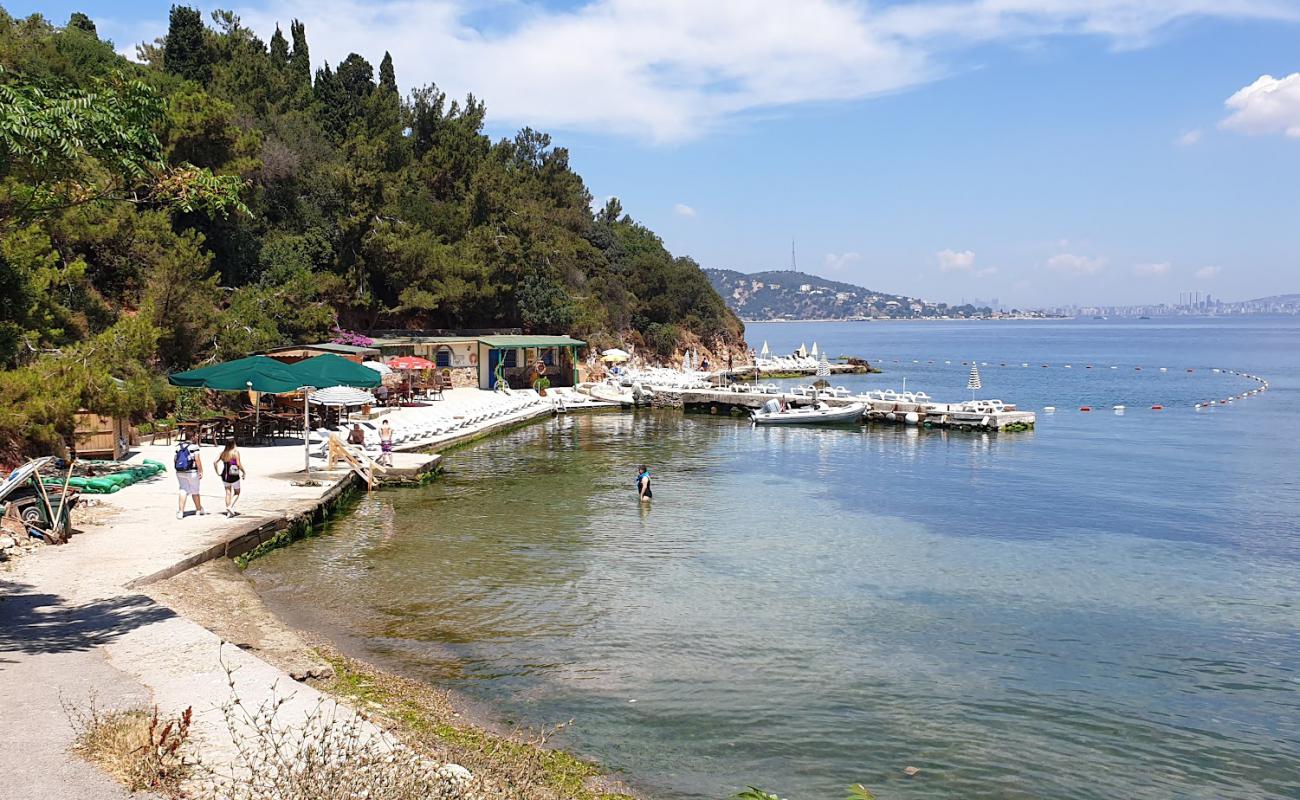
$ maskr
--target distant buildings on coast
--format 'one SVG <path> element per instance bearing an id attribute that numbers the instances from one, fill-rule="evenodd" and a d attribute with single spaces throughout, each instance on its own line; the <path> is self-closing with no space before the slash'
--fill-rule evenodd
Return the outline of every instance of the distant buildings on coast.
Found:
<path id="1" fill-rule="evenodd" d="M 1108 306 L 1096 305 L 1079 306 L 1071 305 L 1048 309 L 1055 314 L 1074 317 L 1101 317 L 1131 318 L 1272 315 L 1300 315 L 1300 294 L 1278 295 L 1246 301 L 1225 302 L 1208 293 L 1184 292 L 1179 295 L 1178 302 L 1143 305 Z"/>

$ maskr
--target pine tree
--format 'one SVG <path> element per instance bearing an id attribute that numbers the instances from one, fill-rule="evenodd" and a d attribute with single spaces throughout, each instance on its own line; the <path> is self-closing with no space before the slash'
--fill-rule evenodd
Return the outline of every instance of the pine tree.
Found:
<path id="1" fill-rule="evenodd" d="M 289 45 L 283 34 L 279 25 L 277 24 L 273 35 L 270 41 L 270 56 L 272 64 L 277 70 L 282 71 L 288 67 L 290 62 L 290 58 Z"/>
<path id="2" fill-rule="evenodd" d="M 205 85 L 210 81 L 212 73 L 211 55 L 207 45 L 204 26 L 199 10 L 184 6 L 171 6 L 169 28 L 165 43 L 163 64 L 166 71 Z"/>
<path id="3" fill-rule="evenodd" d="M 346 99 L 341 87 L 338 77 L 327 62 L 316 73 L 313 88 L 313 93 L 316 105 L 316 113 L 323 131 L 336 142 L 342 141 L 347 131 Z"/>
<path id="4" fill-rule="evenodd" d="M 292 54 L 289 60 L 290 86 L 292 90 L 297 91 L 311 88 L 311 73 L 309 51 L 305 33 L 305 26 L 297 20 L 292 20 L 290 26 L 292 45 Z"/>
<path id="5" fill-rule="evenodd" d="M 78 29 L 97 37 L 97 29 L 94 22 L 85 14 L 81 12 L 75 12 L 71 14 L 67 27 Z"/>
<path id="6" fill-rule="evenodd" d="M 352 112 L 359 111 L 361 101 L 372 93 L 375 87 L 373 66 L 366 59 L 355 53 L 351 53 L 340 64 L 336 72 L 341 89 L 355 105 L 348 109 Z"/>
<path id="7" fill-rule="evenodd" d="M 398 92 L 392 58 L 390 53 L 386 51 L 379 69 L 379 89 L 386 90 L 396 93 Z"/>

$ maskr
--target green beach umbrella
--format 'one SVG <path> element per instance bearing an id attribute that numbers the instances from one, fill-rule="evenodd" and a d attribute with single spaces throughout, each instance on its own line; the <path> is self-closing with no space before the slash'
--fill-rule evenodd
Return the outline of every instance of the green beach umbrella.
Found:
<path id="1" fill-rule="evenodd" d="M 172 385 L 194 388 L 203 388 L 220 391 L 244 391 L 250 388 L 256 392 L 274 394 L 296 391 L 303 383 L 290 369 L 288 365 L 266 356 L 252 356 L 232 361 L 169 375 L 169 381 Z"/>
<path id="2" fill-rule="evenodd" d="M 295 386 L 310 386 L 318 388 L 326 388 L 335 386 L 376 387 L 381 384 L 381 376 L 374 370 L 335 354 L 323 354 L 286 366 L 297 382 Z"/>

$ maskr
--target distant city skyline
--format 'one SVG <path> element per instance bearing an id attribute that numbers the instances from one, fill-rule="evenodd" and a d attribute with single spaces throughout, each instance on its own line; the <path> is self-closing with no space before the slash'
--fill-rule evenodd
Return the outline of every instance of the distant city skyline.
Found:
<path id="1" fill-rule="evenodd" d="M 617 195 L 629 213 L 658 232 L 672 251 L 710 267 L 750 272 L 785 267 L 794 236 L 803 270 L 888 291 L 956 302 L 962 297 L 997 295 L 1006 306 L 1037 307 L 1070 303 L 1157 303 L 1191 290 L 1244 299 L 1300 291 L 1300 198 L 1292 179 L 1300 170 L 1300 0 L 1208 2 L 928 0 L 911 4 L 831 1 L 726 3 L 610 0 L 475 4 L 456 0 L 246 0 L 236 4 L 201 2 L 204 11 L 229 5 L 264 38 L 296 17 L 306 23 L 314 66 L 339 63 L 353 47 L 375 64 L 391 50 L 402 90 L 434 81 L 455 97 L 471 91 L 487 103 L 489 134 L 505 137 L 524 125 L 550 131 L 600 202 Z M 39 12 L 62 24 L 72 11 L 85 11 L 123 53 L 164 33 L 170 0 L 6 3 L 13 15 Z"/>

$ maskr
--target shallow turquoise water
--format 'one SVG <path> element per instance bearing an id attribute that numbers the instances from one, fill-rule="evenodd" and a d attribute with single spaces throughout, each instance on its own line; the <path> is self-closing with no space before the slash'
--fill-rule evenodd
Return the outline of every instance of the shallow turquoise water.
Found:
<path id="1" fill-rule="evenodd" d="M 871 426 L 860 430 L 756 429 L 732 420 L 665 412 L 579 416 L 532 426 L 452 454 L 447 477 L 429 488 L 379 493 L 320 537 L 258 560 L 249 572 L 271 602 L 299 623 L 331 631 L 370 657 L 481 700 L 500 718 L 525 725 L 576 720 L 559 742 L 608 764 L 656 798 L 720 798 L 751 782 L 793 798 L 839 798 L 847 784 L 861 780 L 883 798 L 1300 798 L 1300 502 L 1300 451 L 1290 427 L 1300 409 L 1300 321 L 1229 320 L 1208 322 L 751 325 L 747 337 L 785 351 L 804 341 L 882 361 L 886 375 L 844 377 L 845 385 L 922 388 L 938 398 L 962 396 L 970 357 L 982 363 L 986 397 L 1057 409 L 1031 433 L 983 435 Z M 1273 382 L 1269 393 L 1210 412 L 1194 412 L 1190 404 L 1251 387 L 1214 366 L 1254 371 Z M 656 500 L 648 511 L 633 501 L 633 467 L 643 461 L 654 465 Z M 1074 409 L 1128 404 L 1125 415 Z"/>

